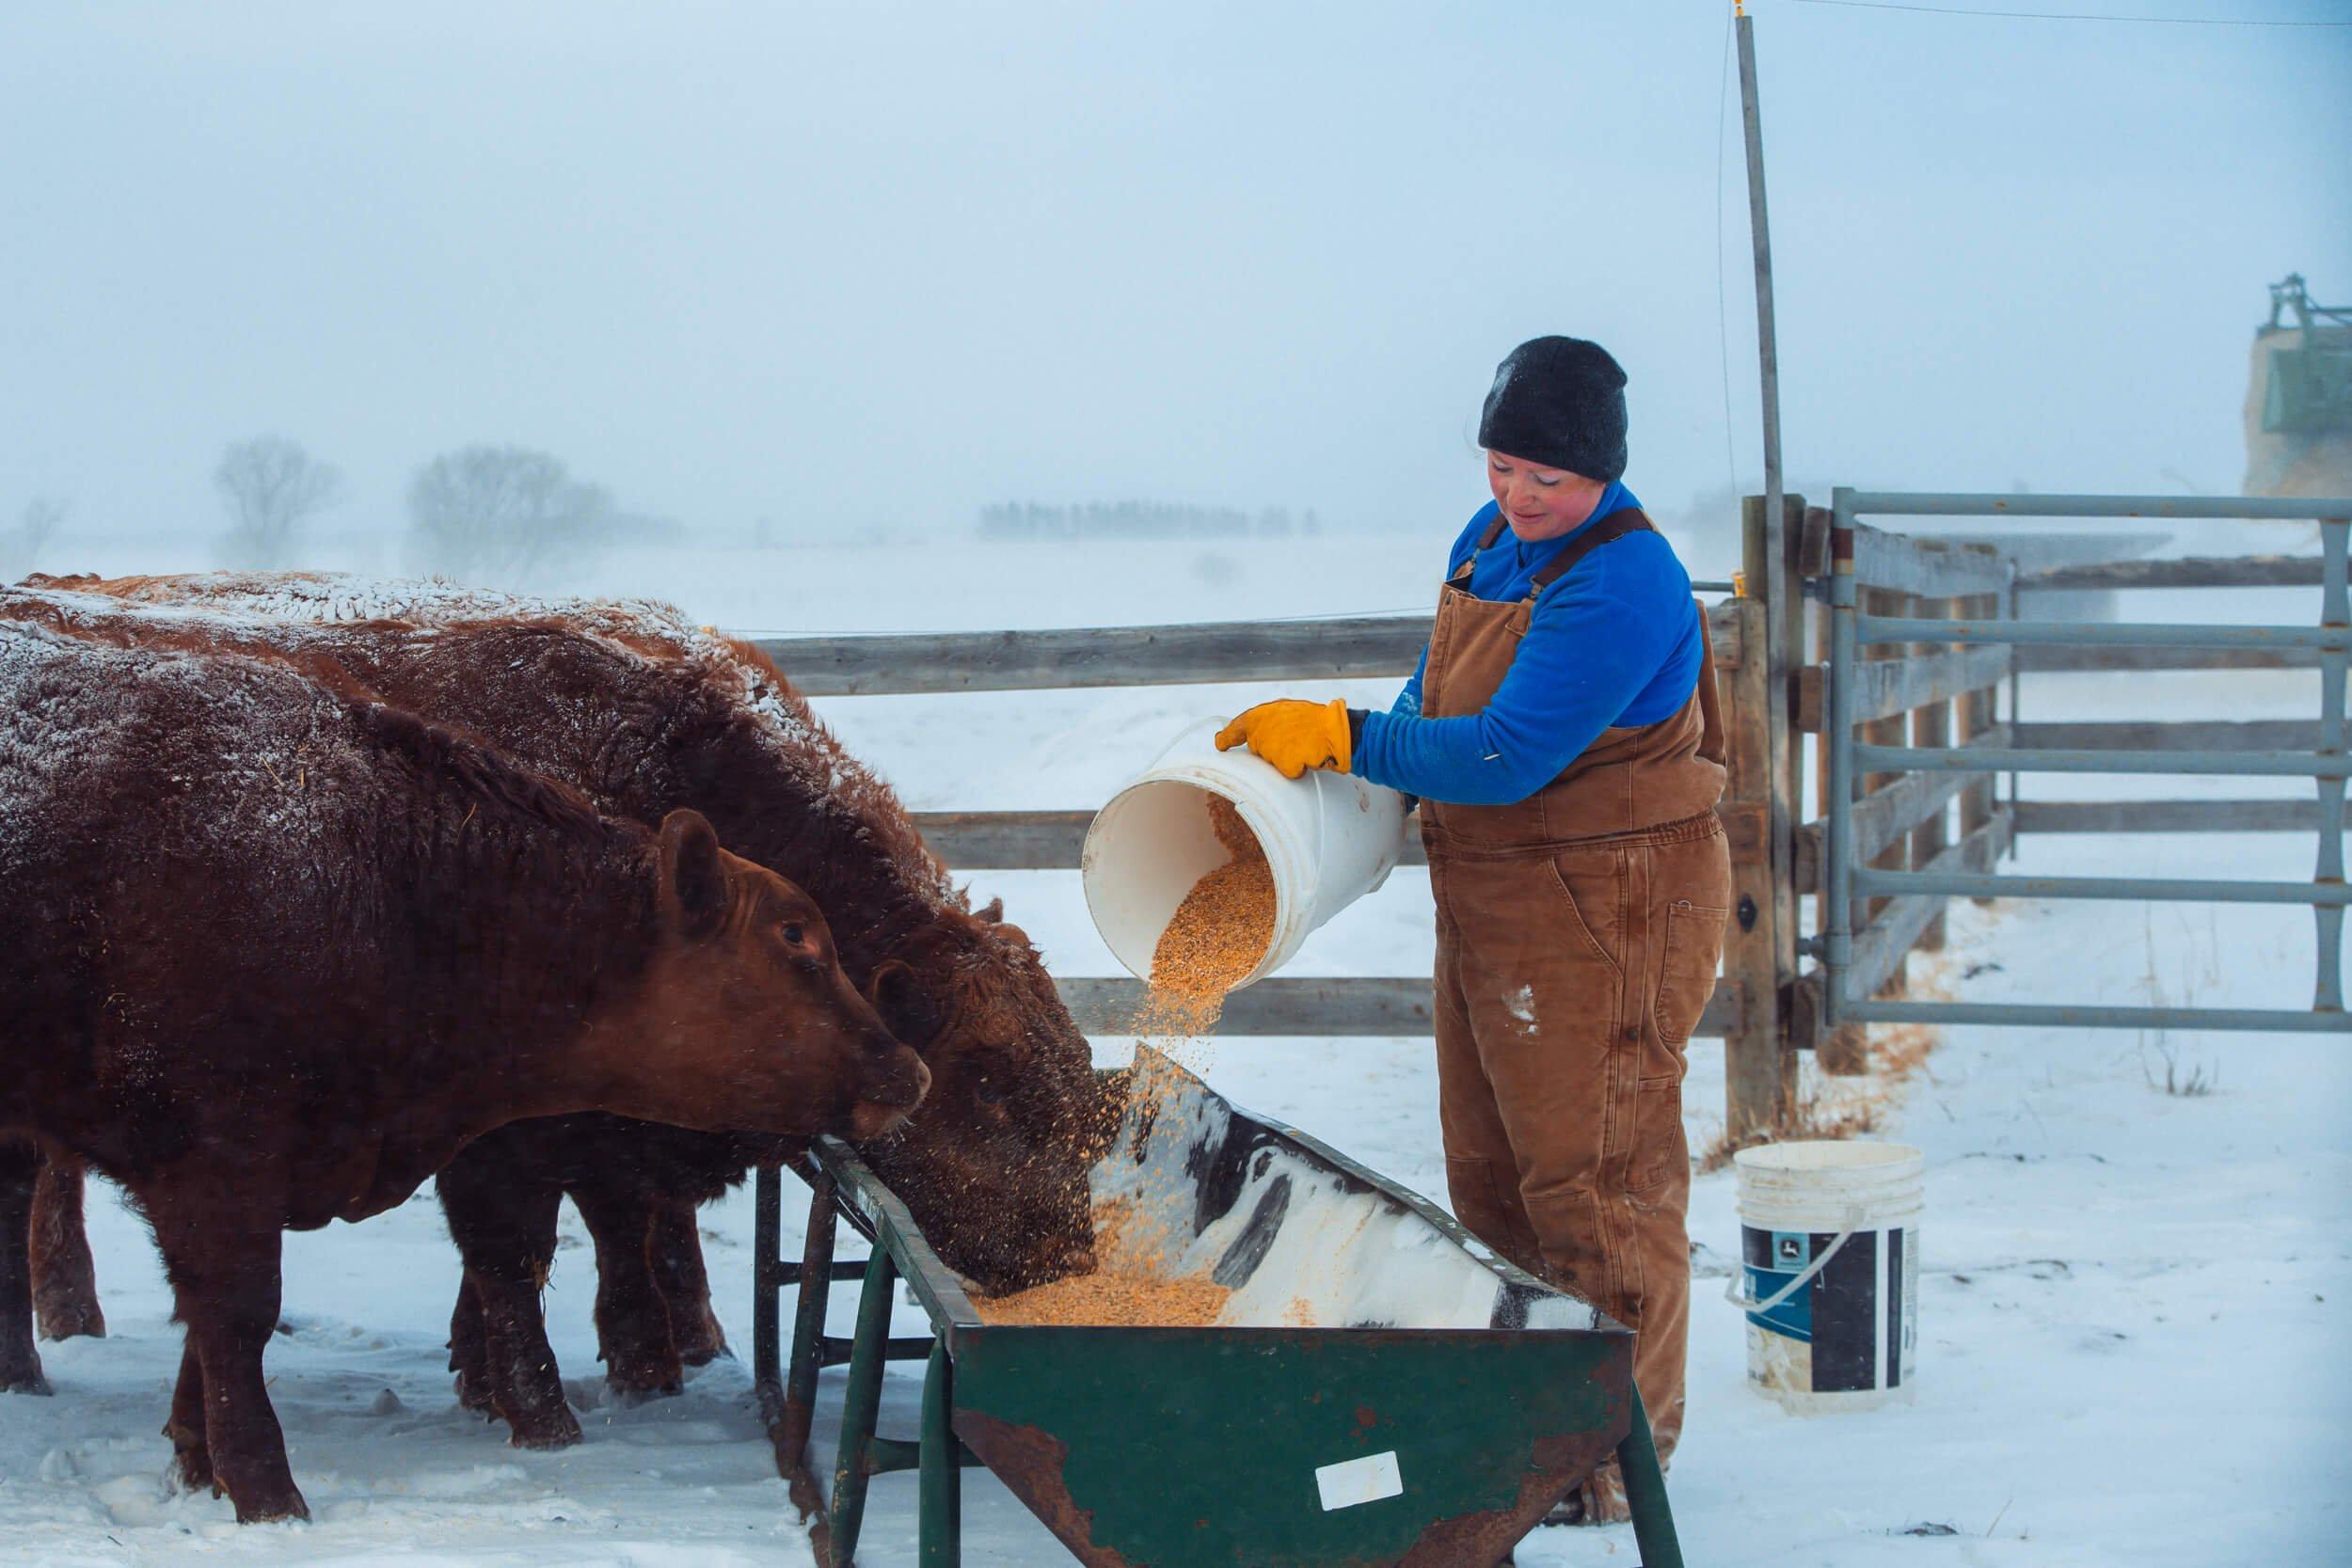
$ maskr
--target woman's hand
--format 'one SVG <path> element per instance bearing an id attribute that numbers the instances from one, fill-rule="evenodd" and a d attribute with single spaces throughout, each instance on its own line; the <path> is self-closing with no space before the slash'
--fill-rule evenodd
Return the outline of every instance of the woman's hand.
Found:
<path id="1" fill-rule="evenodd" d="M 1351 730 L 1344 700 L 1334 698 L 1328 704 L 1287 698 L 1258 705 L 1238 715 L 1216 735 L 1216 745 L 1221 752 L 1243 744 L 1288 778 L 1296 779 L 1310 768 L 1328 768 L 1341 772 L 1349 772 L 1352 759 Z"/>

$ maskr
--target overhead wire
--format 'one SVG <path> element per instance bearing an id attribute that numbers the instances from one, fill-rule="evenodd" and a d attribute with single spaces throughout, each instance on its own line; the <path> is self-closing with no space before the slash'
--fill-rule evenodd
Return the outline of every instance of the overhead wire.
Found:
<path id="1" fill-rule="evenodd" d="M 1792 0 L 1798 4 L 1995 19 L 2014 19 L 2128 24 L 2288 28 L 2352 29 L 2352 21 L 2328 21 L 2163 16 L 2133 14 L 2059 12 L 1976 8 L 1904 3 L 1899 0 Z"/>

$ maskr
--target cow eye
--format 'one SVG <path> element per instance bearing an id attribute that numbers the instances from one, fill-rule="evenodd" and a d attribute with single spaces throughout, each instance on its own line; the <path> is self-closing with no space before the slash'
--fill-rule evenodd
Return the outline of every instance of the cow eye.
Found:
<path id="1" fill-rule="evenodd" d="M 974 1089 L 975 1096 L 982 1104 L 993 1107 L 1002 1106 L 1007 1097 L 1007 1091 L 1001 1082 L 992 1076 L 982 1076 L 976 1082 Z"/>
<path id="2" fill-rule="evenodd" d="M 797 946 L 804 943 L 805 934 L 803 927 L 797 923 L 787 923 L 782 927 L 781 933 L 787 943 Z"/>

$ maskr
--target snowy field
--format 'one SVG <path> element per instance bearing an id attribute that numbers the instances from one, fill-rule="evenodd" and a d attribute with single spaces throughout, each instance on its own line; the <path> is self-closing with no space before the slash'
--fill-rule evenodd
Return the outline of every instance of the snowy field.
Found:
<path id="1" fill-rule="evenodd" d="M 1870 1414 L 1795 1419 L 1746 1391 L 1740 1313 L 1722 1299 L 1738 1236 L 1729 1174 L 1697 1180 L 1690 1423 L 1669 1483 L 1691 1563 L 2193 1566 L 2352 1561 L 2352 1067 L 2342 1039 L 1954 1029 L 1892 1101 L 1883 1133 L 1922 1147 L 1928 1164 L 1917 1403 Z M 592 1255 L 570 1211 L 547 1307 L 587 1441 L 561 1454 L 521 1453 L 452 1400 L 443 1346 L 458 1266 L 430 1192 L 376 1221 L 287 1238 L 284 1334 L 270 1348 L 271 1388 L 314 1523 L 238 1529 L 224 1500 L 170 1491 L 162 1425 L 180 1351 L 157 1262 L 142 1227 L 100 1187 L 91 1216 L 111 1338 L 42 1347 L 55 1399 L 0 1399 L 0 1561 L 51 1564 L 195 1563 L 792 1564 L 810 1558 L 752 1408 L 746 1367 L 724 1360 L 693 1376 L 682 1397 L 623 1408 L 605 1401 L 594 1354 Z M 710 622 L 781 629 L 1181 619 L 1420 607 L 1432 586 L 1423 547 L 1329 552 L 1343 582 L 1232 550 L 1236 576 L 1208 583 L 1192 546 L 1094 553 L 1074 577 L 1020 552 L 927 562 L 919 592 L 877 578 L 884 563 L 853 549 L 796 558 L 795 580 L 723 588 L 647 568 L 602 587 L 670 594 Z M 2034 903 L 1953 910 L 1949 949 L 1915 974 L 1958 996 L 2299 1006 L 2309 998 L 2312 921 L 2303 910 Z M 1095 805 L 1183 723 L 1271 693 L 1241 688 L 832 702 L 827 716 L 921 808 Z M 1444 1197 L 1428 1041 L 1306 1038 L 1223 1042 L 1206 1076 L 1235 1101 L 1304 1128 L 1440 1201 Z M 2082 677 L 2029 683 L 2026 717 L 2296 717 L 2316 711 L 2312 677 Z M 2304 879 L 2312 867 L 2308 837 L 2251 835 L 2026 840 L 2016 869 Z M 1311 939 L 1293 974 L 1407 974 L 1426 969 L 1430 946 L 1426 876 L 1407 870 Z M 1006 873 L 979 878 L 1067 974 L 1110 973 L 1070 874 Z M 1070 1560 L 984 1472 L 966 1473 L 967 1563 L 993 1568 Z M 747 1194 L 705 1212 L 720 1313 L 748 1355 L 751 1210 Z M 914 1477 L 877 1480 L 859 1560 L 877 1568 L 914 1562 Z M 1544 1530 L 1518 1554 L 1522 1563 L 1631 1563 L 1629 1530 Z M 1721 1047 L 1698 1041 L 1686 1100 L 1694 1148 L 1721 1127 Z M 917 1368 L 890 1375 L 882 1429 L 913 1433 Z M 2192 780 L 2072 782 L 2068 794 L 2187 793 Z M 203 564 L 138 559 L 53 562 L 51 569 Z M 2241 614 L 2306 617 L 2309 592 Z M 797 1249 L 800 1189 L 787 1184 L 786 1252 Z M 826 1381 L 824 1440 L 838 1406 L 838 1371 Z M 1393 682 L 1327 688 L 1383 701 Z M 1129 1042 L 1101 1038 L 1099 1060 L 1123 1060 Z"/>

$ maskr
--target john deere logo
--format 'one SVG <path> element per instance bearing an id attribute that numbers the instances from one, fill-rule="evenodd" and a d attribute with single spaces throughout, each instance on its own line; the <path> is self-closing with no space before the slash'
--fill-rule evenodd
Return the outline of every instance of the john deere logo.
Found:
<path id="1" fill-rule="evenodd" d="M 1777 1240 L 1777 1251 L 1778 1260 L 1784 1262 L 1802 1262 L 1804 1259 L 1802 1240 L 1795 1237 L 1782 1237 Z"/>

